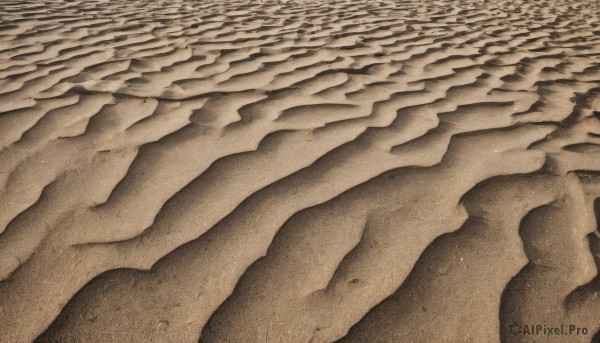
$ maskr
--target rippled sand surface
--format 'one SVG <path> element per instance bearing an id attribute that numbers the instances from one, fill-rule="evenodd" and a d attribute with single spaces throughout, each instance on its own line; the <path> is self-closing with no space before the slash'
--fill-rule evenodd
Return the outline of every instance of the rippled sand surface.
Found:
<path id="1" fill-rule="evenodd" d="M 370 1 L 364 0 L 174 1 L 20 1 L 0 2 L 0 342 L 202 342 L 206 343 L 531 342 L 600 342 L 600 279 L 597 275 L 600 256 L 600 4 L 595 1 Z M 588 329 L 588 334 L 554 336 L 512 335 L 510 324 L 576 325 Z"/>

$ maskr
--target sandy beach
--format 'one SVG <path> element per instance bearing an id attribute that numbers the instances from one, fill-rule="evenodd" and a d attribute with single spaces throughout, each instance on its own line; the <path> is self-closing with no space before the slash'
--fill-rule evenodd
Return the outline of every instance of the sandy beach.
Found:
<path id="1" fill-rule="evenodd" d="M 0 2 L 0 343 L 34 342 L 373 343 L 600 342 L 600 199 L 600 3 L 595 0 L 440 1 L 296 0 L 127 0 L 10 0 Z"/>

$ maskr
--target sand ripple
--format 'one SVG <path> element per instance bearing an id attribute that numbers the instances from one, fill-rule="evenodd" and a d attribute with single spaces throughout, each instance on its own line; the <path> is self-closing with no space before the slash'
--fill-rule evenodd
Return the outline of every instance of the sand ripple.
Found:
<path id="1" fill-rule="evenodd" d="M 506 328 L 512 323 L 575 324 L 589 328 L 589 335 L 553 337 L 553 342 L 590 341 L 600 327 L 599 277 L 600 253 L 600 9 L 596 1 L 374 1 L 360 0 L 142 1 L 19 1 L 2 1 L 0 17 L 0 342 L 325 342 L 523 342 L 537 337 L 513 336 Z"/>

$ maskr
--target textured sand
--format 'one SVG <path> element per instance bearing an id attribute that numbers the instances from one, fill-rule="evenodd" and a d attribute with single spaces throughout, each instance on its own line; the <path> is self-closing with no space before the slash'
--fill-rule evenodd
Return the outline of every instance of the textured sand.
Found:
<path id="1" fill-rule="evenodd" d="M 600 56 L 600 6 L 597 1 L 370 1 L 366 0 L 172 1 L 37 1 L 1 1 L 0 7 L 0 342 L 164 342 L 245 343 L 354 342 L 600 342 L 600 279 L 596 268 L 600 265 Z M 511 324 L 574 324 L 589 329 L 588 335 L 543 337 L 512 335 L 507 327 Z"/>

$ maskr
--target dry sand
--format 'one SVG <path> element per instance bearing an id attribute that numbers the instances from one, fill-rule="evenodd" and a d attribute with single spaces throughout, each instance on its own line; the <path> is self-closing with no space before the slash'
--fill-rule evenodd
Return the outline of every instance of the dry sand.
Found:
<path id="1" fill-rule="evenodd" d="M 0 2 L 0 342 L 187 342 L 222 343 L 519 342 L 600 342 L 600 279 L 596 268 L 600 265 L 600 64 L 600 4 L 595 1 L 434 1 L 302 0 L 202 1 L 14 0 Z M 524 335 L 525 325 L 572 325 L 587 329 L 587 335 Z M 522 332 L 513 336 L 509 326 L 520 325 Z"/>

